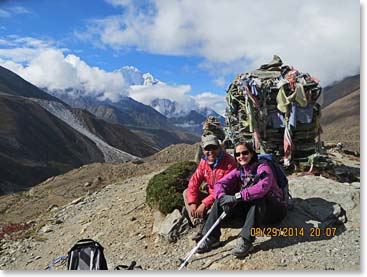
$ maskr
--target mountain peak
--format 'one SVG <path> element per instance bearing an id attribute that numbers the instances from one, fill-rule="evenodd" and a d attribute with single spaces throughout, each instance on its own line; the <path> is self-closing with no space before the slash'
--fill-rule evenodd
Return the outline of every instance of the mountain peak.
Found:
<path id="1" fill-rule="evenodd" d="M 146 86 L 150 86 L 160 83 L 157 79 L 155 79 L 150 73 L 146 73 L 142 75 L 142 76 L 144 80 L 144 81 L 143 85 Z"/>
<path id="2" fill-rule="evenodd" d="M 151 73 L 143 73 L 137 68 L 133 66 L 125 66 L 116 71 L 121 73 L 127 85 L 136 85 L 151 86 L 162 82 L 158 81 L 160 80 L 155 79 Z"/>

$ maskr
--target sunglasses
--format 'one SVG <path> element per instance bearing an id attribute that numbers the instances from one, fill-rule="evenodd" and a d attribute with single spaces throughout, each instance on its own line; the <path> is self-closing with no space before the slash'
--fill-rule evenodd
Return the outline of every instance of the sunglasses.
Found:
<path id="1" fill-rule="evenodd" d="M 234 155 L 235 157 L 239 157 L 242 153 L 243 156 L 245 156 L 249 155 L 250 152 L 247 150 L 245 150 L 241 152 L 235 152 Z"/>
<path id="2" fill-rule="evenodd" d="M 213 151 L 218 149 L 219 147 L 215 145 L 210 145 L 206 147 L 203 149 L 206 151 Z"/>

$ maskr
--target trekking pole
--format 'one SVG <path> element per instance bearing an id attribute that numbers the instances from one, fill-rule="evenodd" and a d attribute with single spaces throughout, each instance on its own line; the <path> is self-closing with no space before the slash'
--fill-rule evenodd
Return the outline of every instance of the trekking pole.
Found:
<path id="1" fill-rule="evenodd" d="M 223 212 L 220 216 L 208 231 L 203 237 L 191 251 L 185 256 L 184 260 L 178 270 L 180 270 L 187 265 L 189 260 L 196 252 L 200 246 L 210 234 L 219 223 L 224 219 L 227 214 L 223 211 Z"/>

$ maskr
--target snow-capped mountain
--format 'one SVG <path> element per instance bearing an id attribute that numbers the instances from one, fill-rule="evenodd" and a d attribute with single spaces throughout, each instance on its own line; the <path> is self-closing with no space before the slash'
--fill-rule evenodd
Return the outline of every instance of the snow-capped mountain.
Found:
<path id="1" fill-rule="evenodd" d="M 202 134 L 202 124 L 208 116 L 212 116 L 217 117 L 223 127 L 225 123 L 224 117 L 220 115 L 213 110 L 207 107 L 201 108 L 197 108 L 185 113 L 177 109 L 177 102 L 166 99 L 156 98 L 151 101 L 150 106 L 168 118 L 171 123 L 176 126 L 184 129 L 192 133 L 198 134 Z"/>
<path id="2" fill-rule="evenodd" d="M 71 106 L 85 109 L 99 117 L 113 123 L 123 124 L 129 128 L 133 126 L 144 127 L 159 129 L 171 129 L 175 126 L 195 134 L 202 134 L 202 123 L 208 115 L 213 115 L 218 117 L 220 121 L 224 123 L 224 118 L 209 108 L 200 108 L 193 97 L 183 95 L 177 100 L 159 95 L 160 89 L 166 85 L 149 73 L 144 73 L 135 67 L 131 66 L 125 66 L 116 71 L 123 75 L 126 91 L 121 91 L 121 94 L 113 99 L 108 98 L 108 94 L 104 93 L 72 88 L 64 90 L 52 90 L 42 89 L 59 98 Z M 144 91 L 145 96 L 138 100 L 135 96 L 127 97 L 130 88 L 133 92 L 140 91 Z"/>
<path id="3" fill-rule="evenodd" d="M 222 127 L 223 126 L 224 126 L 225 121 L 224 117 L 223 117 L 212 110 L 207 108 L 203 108 L 205 109 L 198 109 L 197 111 L 193 110 L 184 116 L 174 117 L 169 118 L 170 122 L 177 127 L 183 128 L 189 132 L 201 135 L 203 131 L 202 126 L 203 128 L 203 123 L 209 115 L 216 117 L 220 122 Z"/>
<path id="4" fill-rule="evenodd" d="M 116 71 L 121 73 L 127 85 L 140 85 L 149 86 L 154 85 L 160 83 L 160 81 L 156 79 L 149 73 L 143 73 L 138 69 L 136 67 L 130 66 L 125 66 L 120 69 Z"/>
<path id="5" fill-rule="evenodd" d="M 206 117 L 212 115 L 222 119 L 220 115 L 213 110 L 207 107 L 201 108 L 198 107 L 193 99 L 189 100 L 194 103 L 191 110 L 189 109 L 182 109 L 177 101 L 169 99 L 156 95 L 156 98 L 154 98 L 147 103 L 143 103 L 152 107 L 160 113 L 169 118 L 187 117 L 193 110 Z M 135 67 L 131 66 L 126 66 L 118 70 L 123 76 L 127 84 L 131 86 L 142 86 L 146 87 L 164 84 L 149 73 L 143 73 Z"/>
<path id="6" fill-rule="evenodd" d="M 166 99 L 156 98 L 151 101 L 150 106 L 168 118 L 172 117 L 175 114 L 176 110 L 176 102 Z"/>

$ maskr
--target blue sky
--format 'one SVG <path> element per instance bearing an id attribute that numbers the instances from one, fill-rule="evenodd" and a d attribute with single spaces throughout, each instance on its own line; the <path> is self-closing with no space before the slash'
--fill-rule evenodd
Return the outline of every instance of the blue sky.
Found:
<path id="1" fill-rule="evenodd" d="M 74 0 L 49 1 L 45 0 L 29 1 L 0 1 L 0 64 L 15 72 L 34 84 L 42 87 L 61 88 L 77 84 L 77 79 L 84 83 L 90 82 L 90 89 L 109 90 L 110 96 L 126 87 L 115 85 L 121 78 L 112 72 L 130 64 L 144 73 L 149 72 L 164 83 L 172 98 L 183 98 L 182 94 L 190 96 L 202 106 L 214 107 L 220 114 L 224 106 L 225 89 L 236 74 L 254 69 L 271 60 L 273 54 L 279 55 L 285 64 L 294 66 L 302 72 L 307 72 L 321 80 L 321 85 L 328 85 L 347 76 L 360 73 L 360 1 L 340 0 L 322 0 L 296 1 L 292 0 L 264 1 L 235 0 L 229 1 L 197 0 L 146 0 L 142 1 L 122 0 L 94 1 Z M 103 76 L 107 76 L 105 85 L 96 84 L 96 80 L 103 82 Z M 71 63 L 74 69 L 68 68 Z M 108 88 L 112 82 L 114 87 Z"/>

